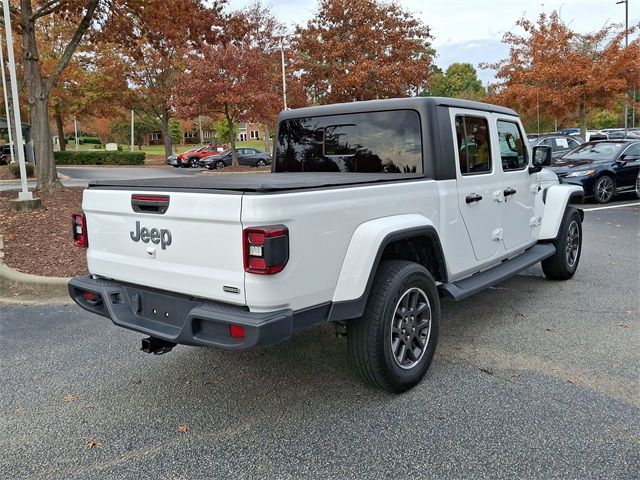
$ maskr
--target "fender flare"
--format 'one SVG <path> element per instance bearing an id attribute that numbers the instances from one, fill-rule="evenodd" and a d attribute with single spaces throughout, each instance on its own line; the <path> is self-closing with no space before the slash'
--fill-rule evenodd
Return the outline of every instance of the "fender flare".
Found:
<path id="1" fill-rule="evenodd" d="M 393 242 L 404 239 L 420 236 L 427 236 L 435 243 L 438 256 L 438 273 L 444 282 L 447 278 L 447 271 L 444 255 L 438 233 L 432 222 L 421 214 L 407 214 L 390 217 L 385 217 L 369 221 L 362 224 L 355 230 L 347 249 L 335 290 L 330 313 L 328 317 L 329 322 L 361 317 L 364 311 L 371 287 L 383 253 L 386 247 Z"/>
<path id="2" fill-rule="evenodd" d="M 544 209 L 539 236 L 539 240 L 552 240 L 557 237 L 560 225 L 567 207 L 570 201 L 582 201 L 584 198 L 584 192 L 581 186 L 566 184 L 554 185 L 547 188 L 544 197 Z"/>

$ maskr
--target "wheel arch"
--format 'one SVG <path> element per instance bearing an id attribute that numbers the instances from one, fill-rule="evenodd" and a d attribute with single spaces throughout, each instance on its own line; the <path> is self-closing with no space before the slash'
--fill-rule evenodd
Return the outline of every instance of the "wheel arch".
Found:
<path id="1" fill-rule="evenodd" d="M 555 185 L 550 186 L 545 193 L 545 203 L 539 236 L 539 240 L 552 240 L 556 238 L 565 212 L 570 202 L 582 201 L 584 197 L 584 192 L 581 186 L 566 184 Z M 580 212 L 581 219 L 583 214 Z"/>
<path id="2" fill-rule="evenodd" d="M 448 278 L 446 263 L 439 236 L 436 227 L 424 216 L 411 214 L 374 220 L 361 225 L 354 233 L 347 251 L 337 283 L 329 316 L 330 321 L 343 320 L 360 317 L 364 311 L 373 280 L 381 262 L 388 260 L 406 260 L 415 262 L 425 267 L 437 282 L 446 282 Z"/>

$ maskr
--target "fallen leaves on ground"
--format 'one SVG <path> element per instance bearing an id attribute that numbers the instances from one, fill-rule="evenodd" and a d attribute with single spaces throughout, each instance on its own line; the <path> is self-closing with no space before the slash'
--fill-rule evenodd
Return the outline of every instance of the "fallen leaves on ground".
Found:
<path id="1" fill-rule="evenodd" d="M 17 408 L 16 406 L 15 413 L 23 413 L 27 410 L 23 407 L 21 406 L 18 406 Z"/>
<path id="2" fill-rule="evenodd" d="M 634 325 L 627 323 L 621 323 L 616 326 L 627 329 L 632 327 Z"/>
<path id="3" fill-rule="evenodd" d="M 86 448 L 92 449 L 95 448 L 99 448 L 102 446 L 102 442 L 92 439 L 90 439 L 86 441 Z"/>
<path id="4" fill-rule="evenodd" d="M 185 433 L 189 431 L 190 429 L 190 425 L 185 423 L 186 424 L 181 424 L 177 427 L 177 431 L 181 433 Z"/>
<path id="5" fill-rule="evenodd" d="M 549 325 L 550 326 L 545 326 L 544 330 L 550 332 L 554 332 L 555 330 L 555 328 L 554 327 Z"/>
<path id="6" fill-rule="evenodd" d="M 76 400 L 77 400 L 77 396 L 76 396 L 72 394 L 67 394 L 63 397 L 63 401 L 69 403 L 67 402 L 72 402 Z"/>
<path id="7" fill-rule="evenodd" d="M 566 382 L 570 384 L 576 384 L 576 380 L 572 379 L 567 379 L 567 381 Z"/>

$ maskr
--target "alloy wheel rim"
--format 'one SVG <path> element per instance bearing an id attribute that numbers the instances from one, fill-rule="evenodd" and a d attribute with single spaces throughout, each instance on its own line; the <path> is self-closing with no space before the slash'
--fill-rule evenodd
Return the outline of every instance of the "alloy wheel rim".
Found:
<path id="1" fill-rule="evenodd" d="M 597 190 L 598 198 L 603 201 L 609 200 L 613 194 L 613 184 L 612 180 L 607 177 L 603 177 L 598 184 Z"/>
<path id="2" fill-rule="evenodd" d="M 392 355 L 397 365 L 401 368 L 407 370 L 416 366 L 422 359 L 427 349 L 431 331 L 431 307 L 427 296 L 421 288 L 413 287 L 404 293 L 396 305 L 391 324 L 390 346 Z"/>
<path id="3" fill-rule="evenodd" d="M 578 257 L 580 246 L 580 233 L 578 223 L 574 219 L 571 223 L 568 229 L 567 237 L 566 254 L 567 266 L 572 267 L 576 264 Z"/>
<path id="4" fill-rule="evenodd" d="M 640 175 L 639 175 L 636 180 L 636 193 L 640 198 Z"/>

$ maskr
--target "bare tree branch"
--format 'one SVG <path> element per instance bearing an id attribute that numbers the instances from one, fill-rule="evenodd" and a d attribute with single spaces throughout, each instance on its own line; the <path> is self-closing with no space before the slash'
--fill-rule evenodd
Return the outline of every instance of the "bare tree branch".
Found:
<path id="1" fill-rule="evenodd" d="M 60 6 L 60 0 L 50 0 L 41 5 L 30 17 L 30 21 L 34 21 L 38 18 L 45 16 L 51 13 Z"/>
<path id="2" fill-rule="evenodd" d="M 68 65 L 77 47 L 85 33 L 89 27 L 94 14 L 101 0 L 90 0 L 87 10 L 76 30 L 72 38 L 67 45 L 54 70 L 50 76 L 46 79 L 46 87 L 47 91 L 50 91 L 57 79 Z"/>

